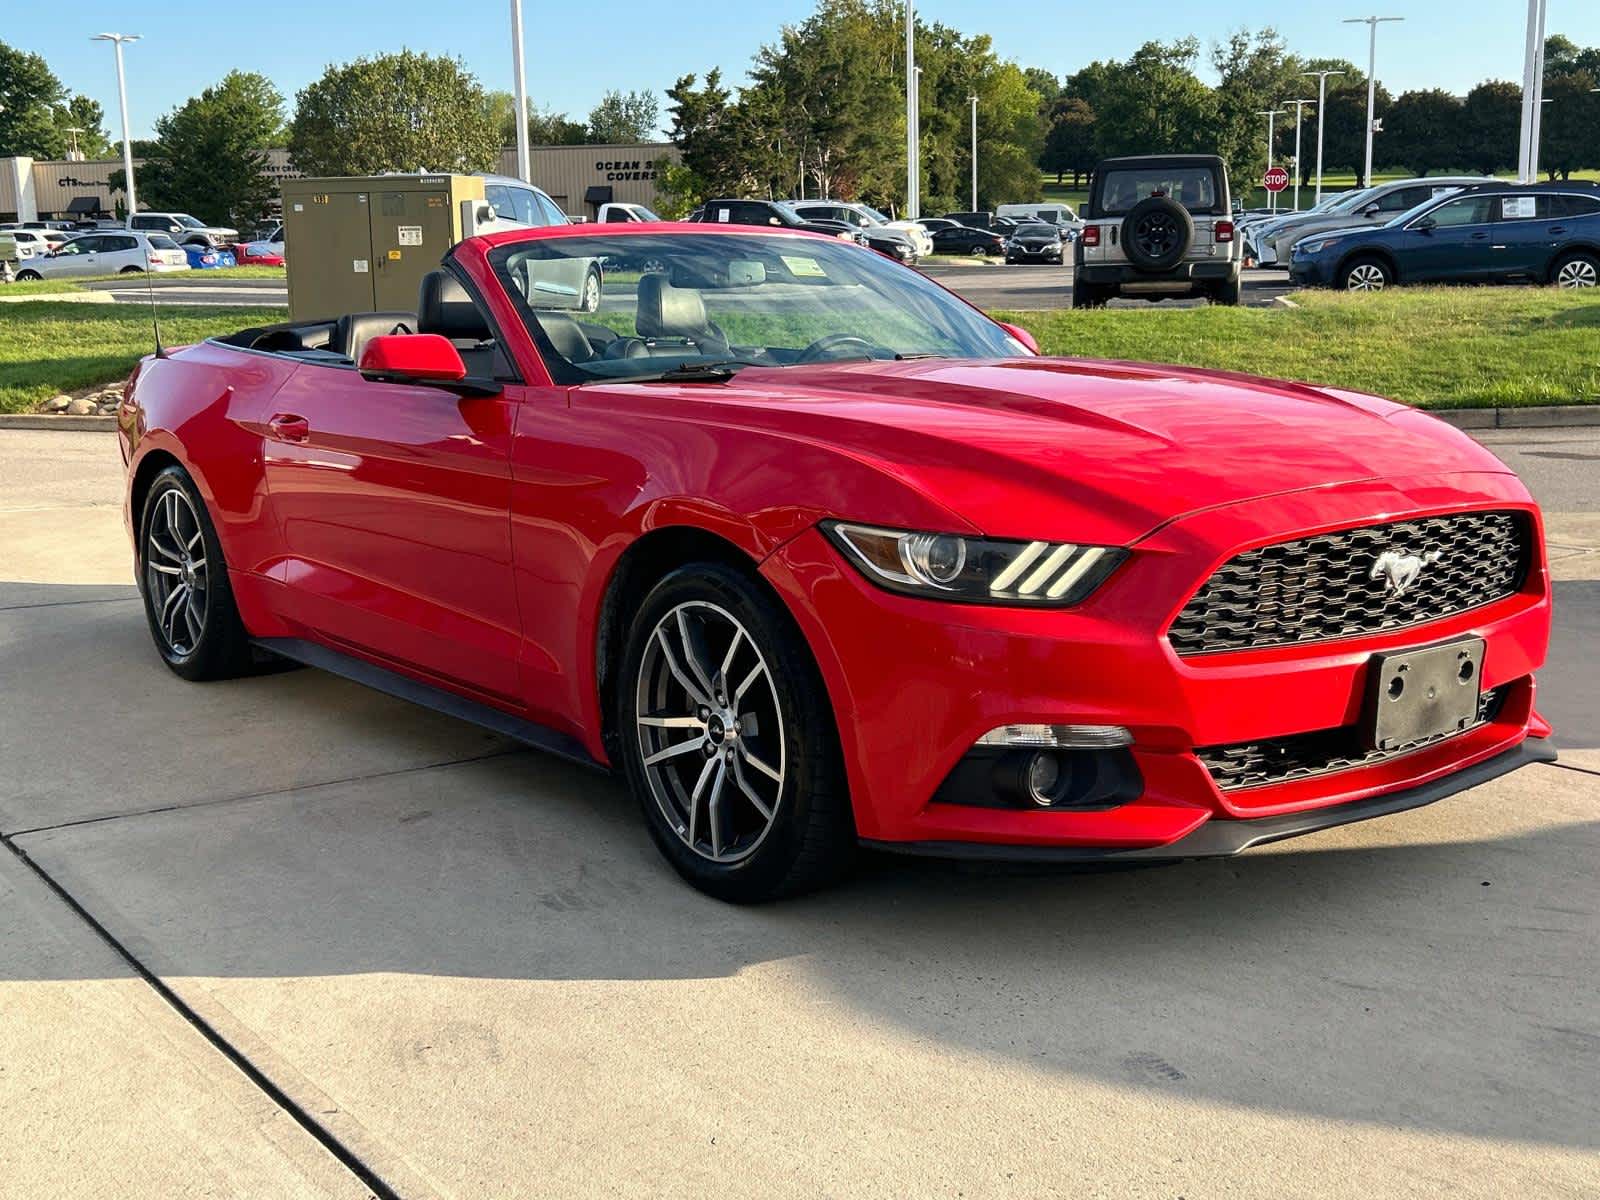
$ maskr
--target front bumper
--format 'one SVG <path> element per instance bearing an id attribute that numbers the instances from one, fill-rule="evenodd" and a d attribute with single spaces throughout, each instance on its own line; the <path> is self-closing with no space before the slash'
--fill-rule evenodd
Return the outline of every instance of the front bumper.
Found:
<path id="1" fill-rule="evenodd" d="M 1362 638 L 1183 658 L 1170 647 L 1164 631 L 1198 585 L 1239 550 L 1333 529 L 1417 515 L 1495 507 L 1524 509 L 1532 515 L 1537 546 L 1543 547 L 1537 512 L 1514 476 L 1472 473 L 1350 484 L 1246 502 L 1181 518 L 1133 545 L 1131 558 L 1087 601 L 1071 609 L 1048 611 L 947 604 L 887 594 L 865 581 L 814 529 L 793 539 L 766 561 L 762 571 L 787 601 L 815 652 L 837 717 L 859 834 L 873 843 L 1028 847 L 1103 854 L 1150 850 L 1149 857 L 1194 857 L 1208 841 L 1178 844 L 1217 822 L 1244 845 L 1289 835 L 1264 822 L 1320 812 L 1318 828 L 1390 810 L 1367 803 L 1438 784 L 1517 748 L 1545 728 L 1533 712 L 1533 673 L 1543 664 L 1550 624 L 1549 588 L 1541 548 L 1521 591 L 1492 605 L 1421 625 Z M 1476 728 L 1401 755 L 1308 778 L 1230 790 L 1220 787 L 1195 750 L 1341 728 L 1359 722 L 1370 655 L 1470 636 L 1486 639 L 1482 686 L 1507 689 L 1499 712 Z M 1101 810 L 1035 810 L 935 801 L 940 786 L 983 734 L 1009 723 L 1116 725 L 1129 728 L 1143 792 L 1133 801 Z"/>
<path id="2" fill-rule="evenodd" d="M 1334 282 L 1335 264 L 1333 260 L 1319 256 L 1311 258 L 1295 257 L 1290 259 L 1289 272 L 1291 281 L 1299 286 L 1332 286 Z"/>

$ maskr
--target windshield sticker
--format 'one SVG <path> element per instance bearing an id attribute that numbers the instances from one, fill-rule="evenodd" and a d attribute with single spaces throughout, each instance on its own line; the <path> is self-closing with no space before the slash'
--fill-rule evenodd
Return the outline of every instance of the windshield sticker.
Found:
<path id="1" fill-rule="evenodd" d="M 1507 197 L 1502 199 L 1502 219 L 1530 219 L 1535 217 L 1535 197 L 1524 196 L 1522 197 Z"/>
<path id="2" fill-rule="evenodd" d="M 729 223 L 730 219 L 730 210 L 726 208 L 719 208 L 717 211 L 717 219 L 718 223 Z"/>
<path id="3" fill-rule="evenodd" d="M 806 277 L 826 278 L 826 273 L 815 259 L 799 256 L 781 255 L 782 260 L 792 275 Z"/>

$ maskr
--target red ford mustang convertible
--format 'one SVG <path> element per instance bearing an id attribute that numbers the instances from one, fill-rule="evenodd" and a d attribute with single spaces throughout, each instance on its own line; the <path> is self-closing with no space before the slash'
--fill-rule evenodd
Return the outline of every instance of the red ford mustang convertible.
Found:
<path id="1" fill-rule="evenodd" d="M 242 673 L 269 653 L 327 669 L 625 775 L 663 854 L 692 884 L 728 900 L 760 900 L 828 882 L 861 844 L 910 853 L 1071 862 L 1170 860 L 1213 855 L 1430 802 L 1552 754 L 1533 698 L 1550 626 L 1550 593 L 1539 512 L 1518 479 L 1482 447 L 1434 418 L 1373 396 L 1183 368 L 1037 357 L 1025 332 L 996 323 L 924 277 L 860 247 L 806 233 L 660 224 L 525 230 L 463 241 L 423 283 L 416 312 L 367 313 L 249 330 L 146 360 L 130 382 L 120 417 L 138 574 L 156 647 L 175 672 L 194 681 Z M 607 267 L 598 311 L 576 285 L 596 259 Z"/>

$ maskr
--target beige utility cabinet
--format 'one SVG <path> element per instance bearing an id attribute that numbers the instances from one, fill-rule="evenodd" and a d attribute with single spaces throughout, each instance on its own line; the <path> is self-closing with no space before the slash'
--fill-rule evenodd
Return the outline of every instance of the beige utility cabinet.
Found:
<path id="1" fill-rule="evenodd" d="M 324 319 L 355 312 L 415 311 L 421 279 L 461 237 L 463 201 L 483 202 L 485 185 L 481 177 L 449 174 L 397 174 L 366 177 L 285 179 L 282 191 L 290 315 L 294 321 Z"/>

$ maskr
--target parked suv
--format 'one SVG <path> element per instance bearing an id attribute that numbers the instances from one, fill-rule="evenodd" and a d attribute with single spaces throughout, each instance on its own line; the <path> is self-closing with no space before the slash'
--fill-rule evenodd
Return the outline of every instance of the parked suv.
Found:
<path id="1" fill-rule="evenodd" d="M 711 199 L 686 219 L 690 222 L 790 228 L 822 233 L 865 246 L 866 240 L 858 228 L 842 221 L 804 218 L 788 203 L 779 201 L 736 199 Z"/>
<path id="2" fill-rule="evenodd" d="M 1600 285 L 1600 184 L 1573 182 L 1539 184 L 1480 184 L 1427 201 L 1379 227 L 1357 226 L 1311 233 L 1293 244 L 1289 266 L 1292 279 L 1302 286 L 1332 286 L 1351 291 L 1376 291 L 1398 283 L 1461 283 L 1516 282 L 1546 283 L 1563 288 L 1589 288 Z"/>
<path id="3" fill-rule="evenodd" d="M 1094 169 L 1087 202 L 1080 214 L 1084 223 L 1074 251 L 1073 307 L 1096 307 L 1121 294 L 1155 301 L 1175 296 L 1202 295 L 1224 305 L 1239 305 L 1241 261 L 1235 236 L 1226 168 L 1221 158 L 1213 155 L 1157 155 L 1102 160 Z"/>
<path id="4" fill-rule="evenodd" d="M 1274 221 L 1254 229 L 1246 240 L 1253 243 L 1258 266 L 1289 267 L 1289 251 L 1295 242 L 1308 235 L 1328 230 L 1363 225 L 1380 226 L 1423 203 L 1474 185 L 1492 181 L 1480 176 L 1441 176 L 1393 181 L 1372 187 L 1322 213 L 1285 214 Z"/>
<path id="5" fill-rule="evenodd" d="M 892 224 L 885 215 L 861 203 L 823 200 L 791 201 L 792 206 L 799 215 L 808 220 L 839 221 L 857 228 L 871 248 L 904 263 L 915 263 L 918 258 L 932 253 L 932 240 L 927 231 L 910 223 Z"/>
<path id="6" fill-rule="evenodd" d="M 139 212 L 131 216 L 126 227 L 136 232 L 164 234 L 180 245 L 200 245 L 215 248 L 222 248 L 238 241 L 238 231 L 233 228 L 208 226 L 191 215 L 184 213 Z"/>

